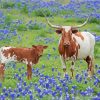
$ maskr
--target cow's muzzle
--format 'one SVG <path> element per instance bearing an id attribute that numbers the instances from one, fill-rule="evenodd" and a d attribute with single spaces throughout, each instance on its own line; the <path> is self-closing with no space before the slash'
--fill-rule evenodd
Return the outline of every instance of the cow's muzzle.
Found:
<path id="1" fill-rule="evenodd" d="M 70 42 L 65 42 L 64 45 L 65 47 L 69 47 L 70 46 Z"/>

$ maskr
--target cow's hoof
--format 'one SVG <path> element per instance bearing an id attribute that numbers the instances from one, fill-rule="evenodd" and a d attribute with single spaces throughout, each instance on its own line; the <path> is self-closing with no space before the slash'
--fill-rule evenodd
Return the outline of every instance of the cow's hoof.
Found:
<path id="1" fill-rule="evenodd" d="M 72 76 L 69 78 L 74 79 L 74 77 Z"/>
<path id="2" fill-rule="evenodd" d="M 88 71 L 88 76 L 87 77 L 88 79 L 92 78 L 93 75 L 91 71 Z"/>
<path id="3" fill-rule="evenodd" d="M 63 76 L 64 78 L 69 74 L 66 73 L 65 72 Z"/>

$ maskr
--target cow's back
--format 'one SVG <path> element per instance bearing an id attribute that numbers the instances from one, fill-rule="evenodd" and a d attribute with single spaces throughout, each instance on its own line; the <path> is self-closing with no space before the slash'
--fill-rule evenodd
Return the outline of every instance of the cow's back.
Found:
<path id="1" fill-rule="evenodd" d="M 91 33 L 87 32 L 81 32 L 81 34 L 83 38 L 80 37 L 76 35 L 74 35 L 72 36 L 76 39 L 76 43 L 79 44 L 78 54 L 77 58 L 80 59 L 86 58 L 86 57 L 90 55 L 93 56 L 94 52 L 95 38 Z"/>

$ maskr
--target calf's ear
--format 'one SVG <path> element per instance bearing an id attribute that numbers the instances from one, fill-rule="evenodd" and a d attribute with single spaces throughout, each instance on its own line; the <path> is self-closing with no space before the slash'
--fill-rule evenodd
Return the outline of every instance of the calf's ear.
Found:
<path id="1" fill-rule="evenodd" d="M 32 45 L 33 48 L 36 48 L 38 46 Z"/>
<path id="2" fill-rule="evenodd" d="M 45 49 L 49 46 L 43 46 L 44 50 Z"/>

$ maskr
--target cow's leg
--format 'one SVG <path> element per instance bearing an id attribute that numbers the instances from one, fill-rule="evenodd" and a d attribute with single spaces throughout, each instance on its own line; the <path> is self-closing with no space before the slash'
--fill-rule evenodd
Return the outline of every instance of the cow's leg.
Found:
<path id="1" fill-rule="evenodd" d="M 32 77 L 32 70 L 31 65 L 28 64 L 27 67 L 27 78 L 29 81 Z"/>
<path id="2" fill-rule="evenodd" d="M 70 70 L 72 74 L 72 78 L 74 77 L 74 73 L 73 75 L 75 63 L 76 62 L 72 61 Z"/>
<path id="3" fill-rule="evenodd" d="M 3 80 L 4 80 L 4 68 L 5 64 L 1 63 L 0 66 L 0 79 Z"/>
<path id="4" fill-rule="evenodd" d="M 94 66 L 93 57 L 87 56 L 86 61 L 88 65 L 88 77 L 92 77 L 92 76 L 94 73 Z"/>
<path id="5" fill-rule="evenodd" d="M 63 69 L 64 74 L 64 78 L 66 74 L 66 63 L 63 57 L 61 55 L 60 57 Z"/>
<path id="6" fill-rule="evenodd" d="M 91 72 L 92 76 L 94 73 L 94 57 L 92 57 L 92 61 Z"/>

